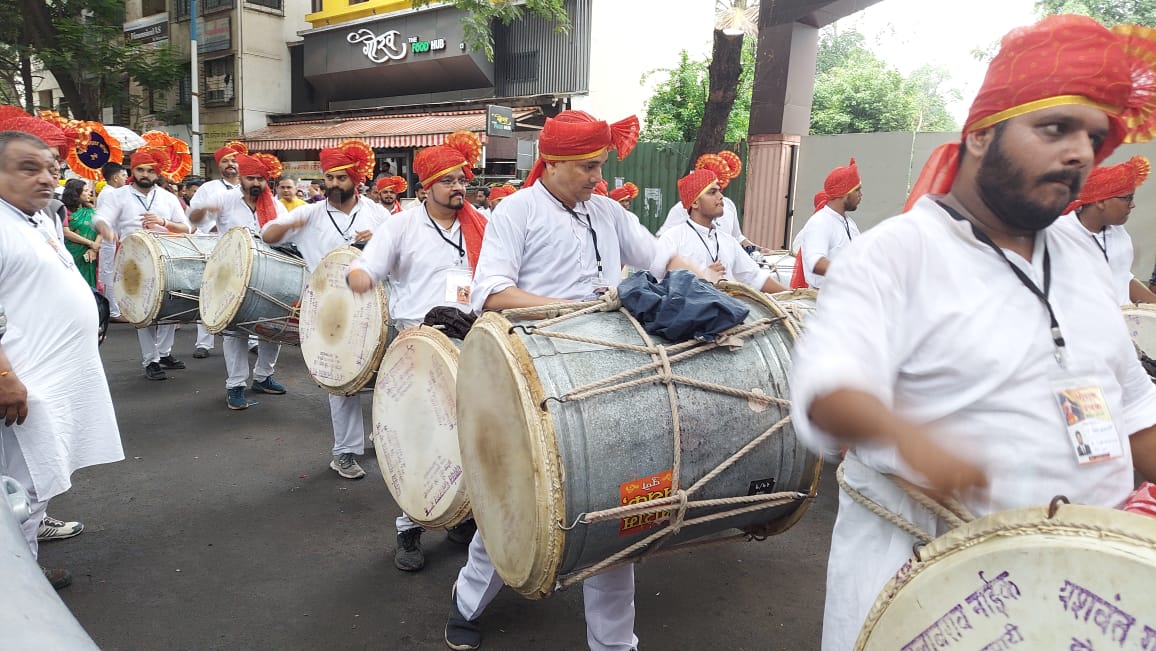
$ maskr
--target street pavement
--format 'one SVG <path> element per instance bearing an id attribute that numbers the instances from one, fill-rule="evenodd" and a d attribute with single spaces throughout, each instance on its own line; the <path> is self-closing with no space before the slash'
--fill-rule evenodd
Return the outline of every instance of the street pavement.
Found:
<path id="1" fill-rule="evenodd" d="M 361 461 L 368 477 L 348 482 L 328 469 L 332 439 L 326 394 L 311 381 L 297 348 L 283 347 L 275 376 L 289 389 L 285 396 L 250 395 L 257 404 L 242 412 L 225 407 L 225 373 L 220 344 L 208 359 L 193 359 L 194 325 L 178 330 L 174 353 L 189 366 L 159 383 L 143 378 L 135 330 L 115 323 L 102 349 L 127 460 L 77 472 L 71 491 L 53 500 L 48 512 L 56 518 L 83 520 L 87 530 L 78 538 L 41 544 L 41 564 L 71 569 L 76 582 L 59 594 L 102 650 L 260 649 L 441 649 L 452 583 L 465 559 L 465 549 L 434 530 L 422 536 L 428 564 L 421 573 L 402 573 L 392 566 L 397 508 L 383 481 L 371 449 Z M 717 546 L 655 558 L 637 566 L 636 631 L 643 649 L 818 650 L 826 563 L 836 501 L 832 467 L 826 467 L 821 494 L 801 522 L 782 535 L 764 541 Z M 571 589 L 541 601 L 529 601 L 505 589 L 482 617 L 485 649 L 585 649 L 581 589 Z M 361 395 L 368 428 L 373 394 Z"/>

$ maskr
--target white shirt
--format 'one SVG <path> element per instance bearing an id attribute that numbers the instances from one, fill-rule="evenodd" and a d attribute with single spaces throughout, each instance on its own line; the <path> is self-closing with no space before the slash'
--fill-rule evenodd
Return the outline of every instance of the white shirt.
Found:
<path id="1" fill-rule="evenodd" d="M 171 222 L 188 223 L 178 199 L 171 193 L 154 186 L 146 193 L 142 193 L 130 184 L 125 186 L 111 190 L 106 189 L 100 196 L 105 200 L 94 217 L 94 222 L 102 222 L 108 225 L 122 238 L 132 233 L 143 229 L 140 215 L 150 212 Z M 152 232 L 165 233 L 170 231 L 161 227 L 153 227 Z"/>
<path id="2" fill-rule="evenodd" d="M 770 272 L 759 267 L 744 250 L 734 237 L 716 228 L 706 228 L 692 221 L 688 221 L 666 231 L 659 239 L 659 258 L 668 260 L 676 254 L 704 268 L 716 261 L 721 262 L 726 269 L 725 278 L 741 282 L 760 290 L 770 276 Z M 662 278 L 666 272 L 665 264 L 660 268 L 652 268 L 650 272 L 658 278 Z"/>
<path id="3" fill-rule="evenodd" d="M 215 222 L 218 233 L 223 234 L 234 227 L 245 227 L 255 234 L 259 234 L 260 228 L 255 211 L 246 201 L 241 189 L 237 186 L 233 190 L 217 194 L 200 205 L 208 210 L 204 223 Z M 284 205 L 279 200 L 274 200 L 276 216 L 280 217 L 289 214 Z"/>
<path id="4" fill-rule="evenodd" d="M 814 266 L 823 258 L 827 258 L 829 264 L 834 262 L 836 255 L 854 239 L 860 235 L 860 231 L 854 220 L 849 217 L 844 217 L 828 206 L 825 206 L 810 217 L 805 225 L 796 236 L 791 250 L 797 255 L 802 251 L 805 280 L 810 287 L 818 289 L 824 284 L 824 276 L 814 272 Z"/>
<path id="5" fill-rule="evenodd" d="M 326 200 L 300 207 L 267 223 L 265 229 L 272 224 L 287 224 L 292 226 L 276 244 L 293 243 L 301 253 L 307 268 L 311 273 L 329 252 L 340 247 L 353 244 L 357 231 L 373 230 L 388 217 L 380 205 L 359 196 L 350 213 L 346 213 L 333 206 Z"/>
<path id="6" fill-rule="evenodd" d="M 794 355 L 791 382 L 792 417 L 797 435 L 812 449 L 828 450 L 835 446 L 827 434 L 807 419 L 813 399 L 841 388 L 870 393 L 907 420 L 925 425 L 936 443 L 984 468 L 990 487 L 964 501 L 975 515 L 1047 503 L 1061 493 L 1074 502 L 1115 508 L 1133 488 L 1132 456 L 1124 439 L 1122 457 L 1079 467 L 1050 380 L 1058 371 L 1047 310 L 994 251 L 974 238 L 969 223 L 956 221 L 926 196 L 907 214 L 887 220 L 857 240 L 834 265 Z M 1044 243 L 1052 261 L 1050 299 L 1064 338 L 1069 366 L 1102 388 L 1117 431 L 1126 437 L 1156 423 L 1156 390 L 1140 365 L 1122 318 L 1111 318 L 1119 309 L 1102 256 L 1089 239 L 1052 226 L 1038 236 L 1031 262 L 1009 251 L 1006 255 L 1042 288 Z M 911 554 L 912 538 L 841 494 L 829 563 L 823 649 L 851 649 L 868 610 L 884 584 Z M 926 486 L 891 447 L 860 446 L 849 451 L 847 478 L 851 485 L 935 535 L 943 530 L 878 473 L 892 473 Z"/>
<path id="7" fill-rule="evenodd" d="M 200 186 L 189 205 L 189 212 L 212 205 L 215 200 L 231 191 L 240 189 L 240 184 L 232 184 L 222 179 L 215 179 L 206 182 Z M 211 231 L 216 225 L 215 216 L 207 213 L 200 225 L 196 227 L 198 232 L 206 233 Z M 228 229 L 218 227 L 218 232 L 223 233 Z"/>
<path id="8" fill-rule="evenodd" d="M 1090 231 L 1080 222 L 1075 212 L 1070 212 L 1057 219 L 1056 226 L 1072 232 L 1075 236 L 1090 238 L 1101 252 L 1101 258 L 1106 259 L 1119 304 L 1122 305 L 1130 303 L 1130 286 L 1133 279 L 1132 268 L 1134 253 L 1132 240 L 1125 227 L 1115 225 L 1107 226 L 1097 234 Z"/>
<path id="9" fill-rule="evenodd" d="M 390 288 L 389 303 L 390 316 L 399 330 L 420 325 L 429 309 L 439 306 L 453 306 L 464 312 L 470 312 L 469 304 L 447 299 L 447 283 L 452 272 L 461 275 L 467 284 L 471 271 L 465 253 L 464 239 L 457 219 L 447 232 L 431 220 L 424 205 L 420 205 L 387 218 L 374 232 L 361 257 L 354 262 L 353 268 L 364 269 L 375 282 L 388 280 Z"/>
<path id="10" fill-rule="evenodd" d="M 34 227 L 22 212 L 0 201 L 0 303 L 5 309 L 9 325 L 1 343 L 15 374 L 26 387 L 29 416 L 23 424 L 12 427 L 29 467 L 38 499 L 45 501 L 70 489 L 70 474 L 83 467 L 123 460 L 119 432 L 102 362 L 97 349 L 98 321 L 96 306 L 91 290 L 76 270 L 71 255 L 56 241 L 53 227 L 43 219 Z"/>
<path id="11" fill-rule="evenodd" d="M 557 199 L 551 196 L 541 182 L 503 199 L 487 227 L 471 292 L 471 305 L 479 314 L 490 295 L 512 286 L 537 295 L 561 299 L 579 300 L 589 297 L 597 286 L 616 287 L 621 280 L 621 268 L 624 263 L 637 268 L 648 269 L 656 263 L 656 239 L 618 203 L 606 197 L 595 195 L 575 207 L 575 219 Z M 602 259 L 602 273 L 599 279 L 591 226 L 597 235 L 597 247 Z"/>
<path id="12" fill-rule="evenodd" d="M 715 219 L 715 227 L 733 237 L 741 244 L 746 238 L 741 231 L 737 213 L 737 207 L 732 200 L 724 196 L 724 210 L 723 215 Z M 659 238 L 668 231 L 690 220 L 689 214 L 680 201 L 676 201 L 669 211 L 667 216 L 661 228 L 657 232 Z"/>

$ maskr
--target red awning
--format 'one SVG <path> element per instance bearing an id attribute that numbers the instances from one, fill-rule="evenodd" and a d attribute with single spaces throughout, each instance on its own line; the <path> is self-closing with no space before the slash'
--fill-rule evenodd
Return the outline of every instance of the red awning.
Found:
<path id="1" fill-rule="evenodd" d="M 359 138 L 374 148 L 397 148 L 424 147 L 442 144 L 448 134 L 461 130 L 476 132 L 486 143 L 486 112 L 481 110 L 398 115 L 383 117 L 352 118 L 341 120 L 323 120 L 277 124 L 246 133 L 239 139 L 255 150 L 316 150 L 336 146 L 347 138 Z M 536 108 L 522 108 L 513 110 L 515 123 L 537 112 Z"/>

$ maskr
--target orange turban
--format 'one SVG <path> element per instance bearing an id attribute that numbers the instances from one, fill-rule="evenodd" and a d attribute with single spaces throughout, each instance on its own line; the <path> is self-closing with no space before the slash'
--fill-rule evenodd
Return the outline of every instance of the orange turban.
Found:
<path id="1" fill-rule="evenodd" d="M 66 157 L 69 150 L 72 146 L 72 140 L 59 126 L 41 118 L 31 116 L 18 107 L 10 106 L 0 106 L 0 131 L 18 131 L 35 136 L 45 143 L 49 147 L 57 150 L 62 158 Z"/>
<path id="2" fill-rule="evenodd" d="M 624 159 L 636 145 L 640 132 L 640 123 L 635 115 L 611 124 L 601 121 L 582 111 L 566 110 L 546 120 L 538 141 L 540 157 L 531 170 L 523 186 L 528 187 L 541 177 L 546 162 L 584 160 L 597 157 L 611 149 L 615 149 L 619 160 Z"/>
<path id="3" fill-rule="evenodd" d="M 855 159 L 851 158 L 848 166 L 836 168 L 829 173 L 824 182 L 824 188 L 814 196 L 814 206 L 816 211 L 826 206 L 831 200 L 843 197 L 857 189 L 862 185 Z"/>
<path id="4" fill-rule="evenodd" d="M 609 187 L 607 181 L 604 179 L 594 186 L 593 193 L 603 196 L 609 196 Z"/>
<path id="5" fill-rule="evenodd" d="M 1089 175 L 1077 200 L 1073 202 L 1064 211 L 1069 212 L 1082 206 L 1133 193 L 1148 177 L 1150 170 L 1149 160 L 1142 156 L 1135 156 L 1124 163 L 1112 166 L 1095 168 Z"/>
<path id="6" fill-rule="evenodd" d="M 1000 51 L 992 61 L 982 86 L 970 110 L 962 136 L 1033 111 L 1063 105 L 1090 106 L 1104 111 L 1109 116 L 1110 132 L 1096 154 L 1095 163 L 1102 162 L 1123 142 L 1147 142 L 1156 131 L 1156 30 L 1133 25 L 1119 25 L 1110 30 L 1090 18 L 1072 15 L 1048 16 L 1032 26 L 1015 29 L 1003 38 Z M 940 146 L 935 150 L 913 186 L 905 209 L 909 209 L 923 194 L 941 194 L 949 191 L 958 171 L 960 141 Z"/>
<path id="7" fill-rule="evenodd" d="M 699 157 L 695 164 L 695 170 L 701 170 L 705 169 L 714 172 L 718 181 L 720 189 L 725 189 L 731 180 L 738 176 L 738 170 L 733 170 L 727 159 L 720 154 L 704 154 Z M 739 169 L 741 169 L 741 163 L 739 163 Z"/>
<path id="8" fill-rule="evenodd" d="M 638 187 L 633 183 L 628 181 L 621 187 L 610 191 L 609 196 L 616 201 L 629 200 L 635 199 L 639 193 Z"/>
<path id="9" fill-rule="evenodd" d="M 134 169 L 138 167 L 154 167 L 158 174 L 163 174 L 168 171 L 170 161 L 168 153 L 162 148 L 149 146 L 138 148 L 132 156 L 130 162 L 130 168 Z"/>
<path id="10" fill-rule="evenodd" d="M 713 186 L 718 186 L 718 177 L 712 170 L 702 169 L 694 171 L 680 179 L 677 184 L 680 199 L 685 209 L 689 212 L 693 204 Z"/>
<path id="11" fill-rule="evenodd" d="M 249 154 L 248 149 L 246 145 L 238 141 L 230 141 L 214 152 L 214 158 L 219 165 L 224 158 L 240 154 Z"/>
<path id="12" fill-rule="evenodd" d="M 340 171 L 344 171 L 356 185 L 372 174 L 375 164 L 375 157 L 372 149 L 363 141 L 355 139 L 348 139 L 340 143 L 337 147 L 322 149 L 319 155 L 322 171 L 326 174 Z"/>
<path id="13" fill-rule="evenodd" d="M 510 184 L 505 184 L 491 188 L 490 197 L 491 202 L 508 197 L 517 191 L 516 187 Z"/>
<path id="14" fill-rule="evenodd" d="M 741 160 L 738 155 L 731 151 L 727 150 L 723 150 L 718 153 L 718 156 L 724 159 L 731 171 L 731 180 L 732 180 L 742 173 L 743 166 Z"/>
<path id="15" fill-rule="evenodd" d="M 284 168 L 275 156 L 265 153 L 255 153 L 251 155 L 245 154 L 237 154 L 238 174 L 242 177 L 260 176 L 267 180 L 279 178 Z M 271 188 L 267 184 L 256 203 L 256 215 L 259 225 L 263 226 L 277 217 L 277 213 Z"/>
<path id="16" fill-rule="evenodd" d="M 381 177 L 375 182 L 375 187 L 379 192 L 386 189 L 390 189 L 394 193 L 399 195 L 405 192 L 408 187 L 406 180 L 399 176 Z"/>
<path id="17" fill-rule="evenodd" d="M 413 167 L 423 188 L 427 188 L 447 174 L 460 168 L 464 171 L 467 180 L 473 180 L 472 167 L 480 161 L 482 146 L 481 141 L 475 133 L 467 131 L 458 131 L 447 136 L 445 144 L 424 149 L 414 156 Z"/>

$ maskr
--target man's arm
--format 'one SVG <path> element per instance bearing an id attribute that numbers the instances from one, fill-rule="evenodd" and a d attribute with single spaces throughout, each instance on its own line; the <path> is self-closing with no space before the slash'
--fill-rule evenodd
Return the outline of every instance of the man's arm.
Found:
<path id="1" fill-rule="evenodd" d="M 515 286 L 509 286 L 501 290 L 490 294 L 485 301 L 484 309 L 489 311 L 542 306 L 562 302 L 572 302 L 563 299 L 553 298 L 538 295 L 520 289 Z"/>
<path id="2" fill-rule="evenodd" d="M 28 416 L 27 389 L 15 374 L 12 366 L 2 348 L 0 348 L 0 411 L 3 415 L 5 425 L 22 424 Z"/>
<path id="3" fill-rule="evenodd" d="M 1132 435 L 1130 439 L 1134 467 L 1146 481 L 1156 482 L 1156 424 Z"/>
<path id="4" fill-rule="evenodd" d="M 825 276 L 829 267 L 829 260 L 825 257 L 821 257 L 813 264 L 812 271 L 817 274 Z"/>
<path id="5" fill-rule="evenodd" d="M 1133 303 L 1156 303 L 1156 294 L 1148 288 L 1143 285 L 1140 281 L 1133 277 L 1129 283 L 1129 300 Z"/>

